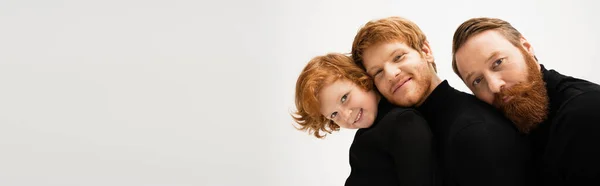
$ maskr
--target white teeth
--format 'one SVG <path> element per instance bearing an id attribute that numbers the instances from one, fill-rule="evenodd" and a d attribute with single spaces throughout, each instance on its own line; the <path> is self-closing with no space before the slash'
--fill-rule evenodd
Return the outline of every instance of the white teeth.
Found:
<path id="1" fill-rule="evenodd" d="M 354 122 L 355 124 L 362 116 L 362 109 L 361 109 L 358 114 Z"/>

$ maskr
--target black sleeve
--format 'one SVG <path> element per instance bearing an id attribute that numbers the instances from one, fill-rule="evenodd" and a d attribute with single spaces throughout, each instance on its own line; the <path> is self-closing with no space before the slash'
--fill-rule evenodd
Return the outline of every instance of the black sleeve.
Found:
<path id="1" fill-rule="evenodd" d="M 563 177 L 565 181 L 565 185 L 600 185 L 600 112 L 600 94 L 597 92 L 589 92 L 580 95 L 570 100 L 563 110 L 559 112 L 556 125 L 557 134 L 559 134 L 553 144 L 552 150 L 560 150 L 555 154 L 560 154 L 560 158 L 555 159 L 551 164 L 557 164 L 555 168 L 565 175 L 556 175 Z"/>
<path id="2" fill-rule="evenodd" d="M 422 117 L 412 110 L 408 110 L 397 114 L 394 121 L 387 121 L 389 126 L 389 143 L 388 149 L 393 159 L 399 184 L 408 186 L 417 185 L 434 185 L 438 180 L 435 179 L 435 170 L 436 166 L 433 149 L 433 136 L 428 124 Z"/>
<path id="3" fill-rule="evenodd" d="M 483 185 L 490 186 L 505 186 L 509 185 L 514 186 L 524 185 L 531 186 L 533 179 L 533 165 L 531 153 L 530 144 L 526 137 L 509 127 L 491 127 L 483 123 L 472 123 L 459 131 L 454 138 L 451 146 L 452 150 L 450 162 L 451 161 L 455 171 L 451 172 L 460 186 L 479 186 Z"/>

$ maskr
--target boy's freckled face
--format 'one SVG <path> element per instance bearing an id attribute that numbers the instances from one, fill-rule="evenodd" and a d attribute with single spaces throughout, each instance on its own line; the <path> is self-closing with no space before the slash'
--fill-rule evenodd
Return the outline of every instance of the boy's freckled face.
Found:
<path id="1" fill-rule="evenodd" d="M 331 120 L 341 127 L 349 129 L 369 128 L 373 123 L 377 115 L 378 100 L 376 94 L 373 90 L 369 91 L 364 90 L 351 81 L 341 79 L 323 87 L 319 93 L 318 97 L 321 103 L 320 108 L 322 115 Z"/>

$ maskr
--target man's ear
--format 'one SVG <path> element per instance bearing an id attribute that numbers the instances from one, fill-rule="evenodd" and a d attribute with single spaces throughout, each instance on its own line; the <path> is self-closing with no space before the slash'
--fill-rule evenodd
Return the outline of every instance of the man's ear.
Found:
<path id="1" fill-rule="evenodd" d="M 538 70 L 541 70 L 541 65 L 540 67 L 539 62 L 535 54 L 533 47 L 530 42 L 528 42 L 522 35 L 520 38 L 521 47 L 523 47 L 527 52 L 530 56 L 531 57 L 535 59 L 535 63 L 537 63 Z"/>
<path id="2" fill-rule="evenodd" d="M 422 55 L 426 61 L 432 65 L 434 71 L 437 73 L 437 68 L 435 63 L 435 59 L 434 58 L 433 53 L 427 40 L 425 40 L 421 49 L 422 53 Z"/>
<path id="3" fill-rule="evenodd" d="M 530 54 L 528 55 L 535 56 L 534 50 L 531 44 L 532 43 L 530 43 L 522 36 L 520 37 L 520 41 L 521 47 L 522 47 Z"/>
<path id="4" fill-rule="evenodd" d="M 434 60 L 433 53 L 427 40 L 425 40 L 421 49 L 423 57 L 429 62 L 433 62 Z"/>

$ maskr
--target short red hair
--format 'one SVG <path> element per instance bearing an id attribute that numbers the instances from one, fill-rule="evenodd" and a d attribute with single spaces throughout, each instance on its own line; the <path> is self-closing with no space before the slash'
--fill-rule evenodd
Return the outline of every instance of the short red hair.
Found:
<path id="1" fill-rule="evenodd" d="M 413 49 L 422 54 L 422 48 L 427 42 L 426 36 L 419 26 L 407 19 L 395 16 L 370 21 L 363 26 L 357 33 L 355 36 L 352 47 L 352 56 L 355 63 L 364 69 L 363 58 L 363 54 L 366 49 L 375 45 L 385 42 L 402 42 Z M 432 64 L 433 68 L 437 73 L 436 65 L 433 61 Z"/>

